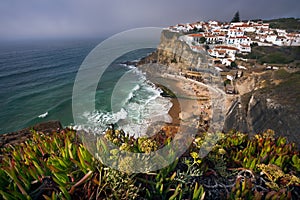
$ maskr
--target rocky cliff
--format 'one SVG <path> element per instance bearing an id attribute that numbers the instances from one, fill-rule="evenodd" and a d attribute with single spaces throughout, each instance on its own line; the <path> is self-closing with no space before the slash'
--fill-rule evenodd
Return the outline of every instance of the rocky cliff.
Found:
<path id="1" fill-rule="evenodd" d="M 300 148 L 300 137 L 298 136 L 300 127 L 300 72 L 289 72 L 282 69 L 277 71 L 271 71 L 259 73 L 249 72 L 236 83 L 236 87 L 239 92 L 237 100 L 232 102 L 231 108 L 228 108 L 228 112 L 225 120 L 224 131 L 226 132 L 232 129 L 252 134 L 262 132 L 268 129 L 273 129 L 279 135 L 288 137 L 290 141 L 296 142 Z M 210 58 L 208 57 L 203 49 L 198 53 L 192 50 L 190 46 L 185 42 L 182 34 L 164 30 L 161 35 L 161 42 L 156 52 L 142 60 L 140 64 L 156 62 L 165 66 L 168 72 L 175 72 L 187 70 L 191 68 L 211 68 L 208 63 Z"/>
<path id="2" fill-rule="evenodd" d="M 252 81 L 254 87 L 253 90 L 241 95 L 238 100 L 234 102 L 226 117 L 224 131 L 228 131 L 233 129 L 249 133 L 258 133 L 268 129 L 274 130 L 278 135 L 285 136 L 291 141 L 296 142 L 300 148 L 300 139 L 299 135 L 300 121 L 300 72 L 289 73 L 283 69 L 272 72 L 267 72 L 262 75 L 255 75 L 258 82 L 254 83 L 252 78 L 248 77 L 240 86 L 243 84 L 249 85 Z"/>
<path id="3" fill-rule="evenodd" d="M 180 70 L 180 71 L 188 69 L 193 66 L 194 67 L 198 67 L 207 68 L 208 57 L 207 54 L 203 48 L 199 48 L 199 53 L 193 51 L 187 43 L 182 40 L 184 40 L 184 36 L 182 33 L 172 32 L 168 30 L 163 30 L 161 36 L 159 45 L 156 51 L 151 55 L 141 60 L 140 64 L 156 62 L 160 64 L 164 65 L 168 67 L 168 71 L 176 71 Z"/>

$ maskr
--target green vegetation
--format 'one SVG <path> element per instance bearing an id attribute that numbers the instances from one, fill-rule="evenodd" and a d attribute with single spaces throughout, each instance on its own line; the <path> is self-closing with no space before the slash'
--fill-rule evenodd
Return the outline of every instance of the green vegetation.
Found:
<path id="1" fill-rule="evenodd" d="M 58 133 L 54 132 L 50 136 L 37 132 L 33 133 L 33 138 L 20 145 L 1 148 L 0 179 L 0 193 L 3 199 L 120 199 L 249 199 L 296 199 L 300 191 L 300 162 L 299 153 L 296 149 L 295 144 L 289 143 L 282 137 L 275 138 L 273 131 L 268 131 L 250 138 L 247 134 L 232 131 L 227 134 L 221 134 L 221 139 L 205 157 L 200 156 L 208 150 L 206 148 L 212 146 L 211 142 L 216 135 L 209 133 L 197 136 L 187 152 L 166 168 L 154 172 L 129 175 L 112 169 L 105 166 L 95 159 L 82 144 L 74 131 L 67 128 Z M 125 134 L 122 130 L 108 130 L 104 137 L 118 146 L 120 150 L 149 153 L 156 150 L 164 145 L 168 145 L 173 136 L 163 132 L 150 138 L 135 138 Z"/>
<path id="2" fill-rule="evenodd" d="M 162 90 L 162 94 L 160 94 L 164 97 L 176 98 L 177 97 L 170 89 L 163 85 L 159 84 L 155 85 L 160 88 Z"/>
<path id="3" fill-rule="evenodd" d="M 281 83 L 275 86 L 271 87 L 271 89 L 273 94 L 285 94 L 285 98 L 280 100 L 282 103 L 288 105 L 295 105 L 297 108 L 300 104 L 300 91 L 299 91 L 294 88 L 299 88 L 300 86 L 300 71 L 293 73 L 289 73 L 287 72 L 283 69 L 276 71 L 275 74 L 274 78 L 275 78 L 279 80 L 283 80 Z"/>
<path id="4" fill-rule="evenodd" d="M 237 11 L 234 16 L 232 20 L 230 21 L 233 22 L 240 22 L 240 18 L 239 11 Z"/>
<path id="5" fill-rule="evenodd" d="M 278 19 L 266 20 L 263 22 L 270 23 L 270 28 L 274 28 L 283 29 L 287 30 L 288 32 L 299 31 L 300 29 L 300 19 L 298 18 L 282 18 Z"/>
<path id="6" fill-rule="evenodd" d="M 201 37 L 199 42 L 201 43 L 199 44 L 204 44 L 206 42 L 206 38 L 205 37 Z"/>
<path id="7" fill-rule="evenodd" d="M 256 59 L 258 63 L 263 64 L 263 63 L 278 64 L 288 64 L 294 62 L 292 61 L 300 60 L 300 47 L 289 47 L 263 46 L 253 46 L 252 48 L 252 52 L 247 55 L 238 55 L 241 57 L 249 59 Z"/>

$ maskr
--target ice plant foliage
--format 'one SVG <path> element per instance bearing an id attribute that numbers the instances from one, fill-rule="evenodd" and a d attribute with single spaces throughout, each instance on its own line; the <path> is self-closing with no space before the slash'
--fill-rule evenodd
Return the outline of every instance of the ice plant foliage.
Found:
<path id="1" fill-rule="evenodd" d="M 156 171 L 131 175 L 107 167 L 92 156 L 84 146 L 74 130 L 64 129 L 59 132 L 47 133 L 34 132 L 32 138 L 21 144 L 8 146 L 1 149 L 0 175 L 0 193 L 3 199 L 128 199 L 246 199 L 297 199 L 300 194 L 300 160 L 298 151 L 293 143 L 288 143 L 285 137 L 275 137 L 273 130 L 269 130 L 264 133 L 250 137 L 246 134 L 232 131 L 226 134 L 221 134 L 221 139 L 205 157 L 201 156 L 210 145 L 210 140 L 214 140 L 215 134 L 207 133 L 197 136 L 187 152 L 166 168 Z M 108 130 L 103 136 L 119 149 L 108 153 L 112 156 L 118 157 L 119 150 L 148 154 L 170 143 L 173 138 L 172 134 L 162 131 L 152 137 L 135 138 L 120 130 Z M 133 164 L 131 157 L 119 161 L 125 170 Z M 98 148 L 105 148 L 105 144 L 97 143 Z"/>

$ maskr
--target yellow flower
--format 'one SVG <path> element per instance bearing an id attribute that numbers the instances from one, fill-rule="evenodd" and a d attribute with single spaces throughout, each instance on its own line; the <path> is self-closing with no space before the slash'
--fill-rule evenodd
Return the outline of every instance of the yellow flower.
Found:
<path id="1" fill-rule="evenodd" d="M 114 140 L 113 138 L 113 143 L 116 144 L 118 144 L 119 140 L 120 139 L 116 138 Z"/>
<path id="2" fill-rule="evenodd" d="M 128 151 L 130 148 L 130 146 L 126 143 L 124 143 L 118 148 L 122 151 Z"/>
<path id="3" fill-rule="evenodd" d="M 219 154 L 223 155 L 227 153 L 223 148 L 221 148 L 218 150 Z"/>
<path id="4" fill-rule="evenodd" d="M 198 158 L 198 153 L 194 152 L 191 152 L 190 154 L 193 159 L 194 159 Z"/>
<path id="5" fill-rule="evenodd" d="M 117 149 L 112 149 L 110 152 L 111 154 L 115 156 L 116 155 L 118 154 L 119 150 Z"/>

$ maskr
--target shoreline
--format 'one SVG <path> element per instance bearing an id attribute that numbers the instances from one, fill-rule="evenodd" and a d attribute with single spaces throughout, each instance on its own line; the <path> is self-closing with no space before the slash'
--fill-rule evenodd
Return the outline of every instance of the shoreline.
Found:
<path id="1" fill-rule="evenodd" d="M 146 67 L 137 66 L 138 69 L 142 71 L 146 75 L 146 79 L 154 84 L 163 91 L 166 95 L 162 95 L 162 96 L 171 100 L 172 106 L 169 110 L 168 114 L 172 119 L 172 123 L 165 123 L 165 127 L 179 127 L 182 122 L 188 122 L 185 120 L 196 121 L 198 125 L 197 129 L 202 131 L 204 130 L 208 130 L 208 127 L 211 116 L 210 94 L 209 90 L 206 85 L 200 83 L 182 76 L 165 73 L 161 73 L 158 71 L 153 71 L 150 67 Z"/>
<path id="2" fill-rule="evenodd" d="M 180 121 L 179 116 L 181 109 L 180 105 L 177 99 L 178 98 L 171 98 L 172 107 L 170 109 L 168 113 L 171 117 L 172 118 L 172 122 L 167 124 L 169 124 L 174 126 L 178 126 L 180 125 Z"/>

